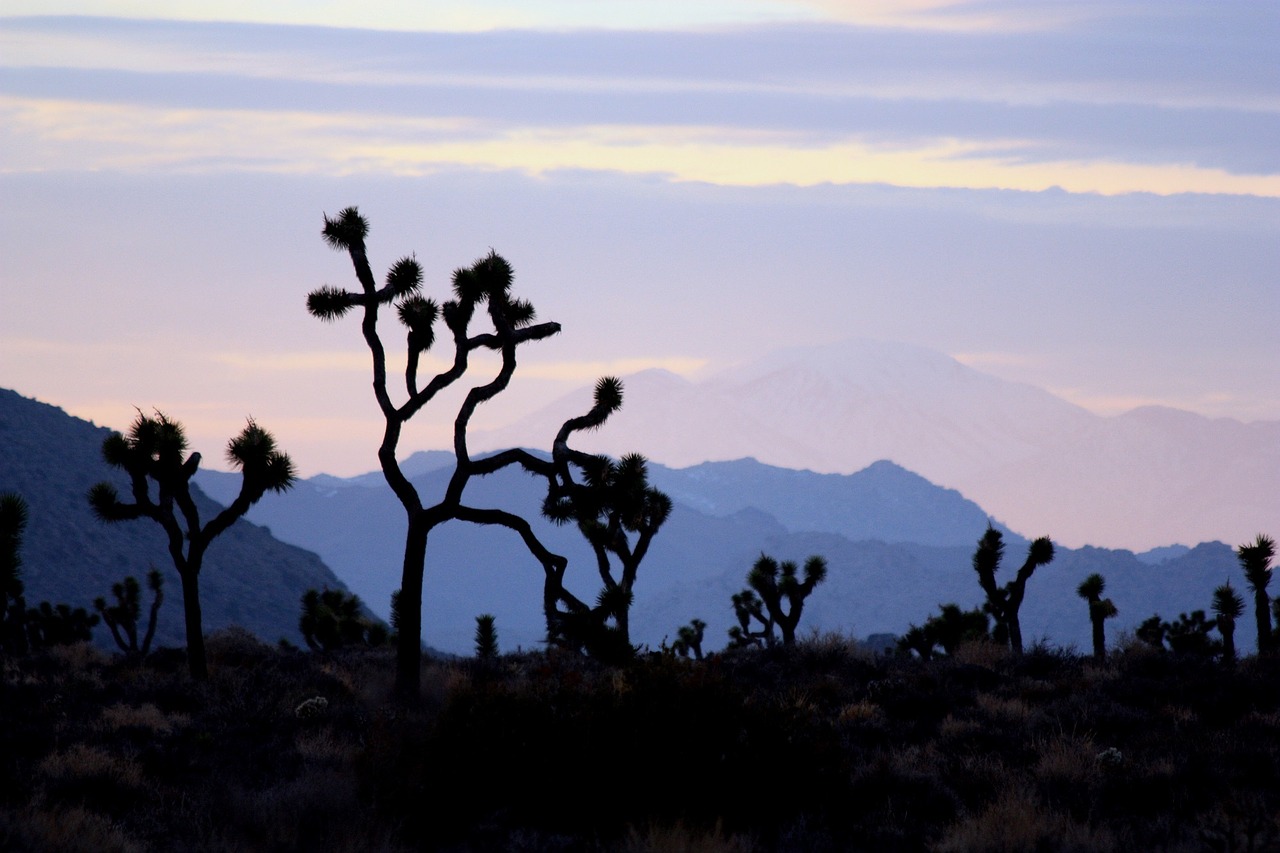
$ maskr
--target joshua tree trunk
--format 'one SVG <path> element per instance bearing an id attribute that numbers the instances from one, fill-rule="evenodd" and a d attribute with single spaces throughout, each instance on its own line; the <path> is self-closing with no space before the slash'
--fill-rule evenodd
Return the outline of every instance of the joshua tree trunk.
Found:
<path id="1" fill-rule="evenodd" d="M 1265 586 L 1259 586 L 1254 590 L 1255 602 L 1255 613 L 1257 629 L 1257 639 L 1258 655 L 1270 654 L 1273 649 L 1273 640 L 1270 613 L 1270 598 Z"/>
<path id="2" fill-rule="evenodd" d="M 202 627 L 202 616 L 199 595 L 198 566 L 189 568 L 181 573 L 186 631 L 186 639 L 189 673 L 193 679 L 202 681 L 208 678 L 207 658 Z"/>
<path id="3" fill-rule="evenodd" d="M 1234 664 L 1236 657 L 1236 650 L 1234 640 L 1234 623 L 1219 621 L 1219 629 L 1223 639 L 1223 660 L 1229 664 Z"/>
<path id="4" fill-rule="evenodd" d="M 1100 663 L 1104 661 L 1106 656 L 1104 623 L 1106 616 L 1096 607 L 1091 607 L 1092 634 L 1093 654 L 1094 660 Z"/>
<path id="5" fill-rule="evenodd" d="M 399 602 L 399 621 L 397 644 L 396 691 L 405 699 L 415 698 L 420 686 L 423 577 L 428 531 L 419 519 L 411 518 L 406 542 Z"/>

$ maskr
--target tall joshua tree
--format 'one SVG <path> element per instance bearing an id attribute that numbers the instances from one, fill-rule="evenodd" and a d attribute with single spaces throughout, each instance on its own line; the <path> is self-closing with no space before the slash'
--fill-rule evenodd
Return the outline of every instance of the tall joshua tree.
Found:
<path id="1" fill-rule="evenodd" d="M 1271 578 L 1271 562 L 1275 554 L 1275 544 L 1272 538 L 1260 534 L 1253 543 L 1239 546 L 1236 551 L 1250 589 L 1254 593 L 1255 613 L 1257 629 L 1257 646 L 1259 655 L 1271 653 L 1274 649 L 1270 607 L 1270 599 L 1267 588 Z"/>
<path id="2" fill-rule="evenodd" d="M 750 570 L 747 578 L 749 589 L 742 594 L 754 594 L 741 600 L 750 614 L 770 627 L 765 637 L 767 643 L 772 639 L 771 625 L 778 626 L 784 646 L 794 645 L 796 628 L 802 615 L 805 600 L 826 577 L 827 567 L 825 559 L 816 555 L 808 558 L 804 565 L 802 581 L 797 575 L 798 567 L 793 561 L 779 562 L 763 553 Z M 762 619 L 758 608 L 750 608 L 756 596 L 768 615 L 767 619 Z M 735 610 L 739 609 L 739 596 L 735 596 Z"/>
<path id="3" fill-rule="evenodd" d="M 653 538 L 669 516 L 673 505 L 669 497 L 649 484 L 646 458 L 638 454 L 628 454 L 615 461 L 606 456 L 588 454 L 569 447 L 568 440 L 574 432 L 597 428 L 622 405 L 622 382 L 614 377 L 603 377 L 595 386 L 593 407 L 588 413 L 564 422 L 553 443 L 553 472 L 543 510 L 545 517 L 558 524 L 575 522 L 593 551 L 602 587 L 594 608 L 588 608 L 557 581 L 546 590 L 550 639 L 584 646 L 593 656 L 609 659 L 630 657 L 629 612 L 640 565 L 647 553 Z"/>
<path id="4" fill-rule="evenodd" d="M 1013 579 L 1002 586 L 996 584 L 995 575 L 999 568 L 1004 548 L 1001 533 L 989 525 L 978 544 L 973 559 L 973 568 L 978 575 L 980 584 L 987 598 L 987 608 L 996 620 L 996 632 L 1005 636 L 1014 655 L 1022 655 L 1023 641 L 1019 618 L 1019 611 L 1025 595 L 1025 585 L 1038 567 L 1050 563 L 1054 557 L 1054 546 L 1047 537 L 1038 538 L 1030 544 L 1026 560 Z"/>
<path id="5" fill-rule="evenodd" d="M 1223 659 L 1228 664 L 1233 664 L 1236 658 L 1234 636 L 1236 620 L 1244 613 L 1245 604 L 1243 600 L 1227 582 L 1214 590 L 1212 604 L 1216 625 L 1223 639 Z"/>
<path id="6" fill-rule="evenodd" d="M 241 489 L 235 499 L 205 524 L 189 489 L 201 457 L 199 453 L 187 454 L 188 443 L 182 425 L 159 412 L 153 417 L 139 413 L 127 436 L 115 431 L 105 439 L 102 451 L 107 464 L 124 470 L 130 479 L 131 501 L 122 502 L 114 485 L 104 482 L 93 486 L 87 498 L 98 517 L 108 523 L 148 518 L 161 525 L 167 537 L 169 554 L 181 579 L 189 670 L 194 679 L 203 680 L 208 676 L 199 593 L 199 578 L 205 554 L 212 541 L 240 518 L 268 491 L 284 492 L 296 481 L 293 462 L 277 448 L 273 436 L 250 419 L 242 432 L 227 443 L 227 460 L 242 473 Z"/>
<path id="7" fill-rule="evenodd" d="M 531 303 L 512 297 L 513 270 L 505 260 L 494 252 L 453 274 L 453 297 L 442 304 L 421 295 L 422 271 L 414 257 L 404 257 L 392 265 L 381 288 L 376 281 L 366 251 L 367 222 L 353 206 L 324 221 L 323 236 L 330 247 L 348 253 L 360 288 L 353 292 L 326 285 L 307 296 L 308 312 L 325 321 L 337 320 L 354 308 L 362 313 L 362 333 L 372 358 L 374 396 L 386 423 L 377 455 L 384 477 L 406 511 L 408 525 L 398 602 L 396 690 L 404 698 L 416 696 L 420 686 L 422 589 L 428 536 L 434 528 L 450 519 L 505 526 L 518 534 L 549 576 L 563 576 L 566 560 L 544 548 L 525 519 L 503 510 L 471 507 L 462 502 L 471 477 L 489 474 L 514 463 L 543 476 L 550 476 L 549 463 L 517 448 L 474 461 L 467 447 L 467 428 L 477 407 L 507 388 L 516 367 L 517 346 L 558 334 L 559 323 L 534 324 L 535 311 Z M 470 388 L 454 419 L 453 446 L 456 466 L 444 494 L 436 503 L 428 505 L 401 469 L 396 454 L 404 425 L 445 389 L 460 380 L 468 370 L 470 355 L 480 348 L 499 352 L 502 366 L 490 380 Z M 403 402 L 397 404 L 388 389 L 387 354 L 378 327 L 380 309 L 393 306 L 408 335 Z M 449 367 L 421 382 L 422 356 L 434 345 L 436 320 L 441 319 L 453 345 Z M 492 330 L 473 333 L 468 330 L 479 309 L 487 315 Z"/>
<path id="8" fill-rule="evenodd" d="M 22 536 L 28 521 L 28 508 L 24 499 L 16 493 L 0 493 L 0 652 L 21 654 L 26 651 L 26 636 L 24 626 L 26 607 L 24 596 L 24 585 L 21 578 L 21 548 Z"/>
<path id="9" fill-rule="evenodd" d="M 1119 612 L 1110 598 L 1101 598 L 1105 588 L 1105 580 L 1099 573 L 1092 573 L 1077 587 L 1077 595 L 1088 603 L 1089 614 L 1092 630 L 1093 658 L 1099 662 L 1104 661 L 1106 656 L 1104 623 L 1106 619 L 1115 617 Z"/>

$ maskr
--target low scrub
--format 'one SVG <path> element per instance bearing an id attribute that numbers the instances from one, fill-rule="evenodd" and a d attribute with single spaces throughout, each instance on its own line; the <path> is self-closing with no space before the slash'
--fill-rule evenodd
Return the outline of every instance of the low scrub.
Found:
<path id="1" fill-rule="evenodd" d="M 181 653 L 161 649 L 142 663 L 69 647 L 6 662 L 0 682 L 0 849 L 209 850 L 324 848 L 340 850 L 948 850 L 1273 849 L 1280 843 L 1280 661 L 1246 657 L 1232 667 L 1124 646 L 1104 663 L 1037 646 L 1022 655 L 962 652 L 932 661 L 876 656 L 839 637 L 707 655 L 703 661 L 657 653 L 614 668 L 562 651 L 424 663 L 417 702 L 392 701 L 395 663 L 390 649 L 352 648 L 314 654 L 270 647 L 239 631 L 210 636 L 211 678 L 191 682 Z"/>

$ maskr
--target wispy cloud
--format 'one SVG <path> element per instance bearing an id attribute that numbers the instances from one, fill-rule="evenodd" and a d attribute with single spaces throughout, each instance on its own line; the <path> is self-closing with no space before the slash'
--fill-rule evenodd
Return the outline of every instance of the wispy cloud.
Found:
<path id="1" fill-rule="evenodd" d="M 516 170 L 539 176 L 569 168 L 667 176 L 675 180 L 738 186 L 880 183 L 911 187 L 996 188 L 1036 191 L 1057 187 L 1073 192 L 1112 194 L 1135 192 L 1252 194 L 1280 198 L 1280 175 L 1233 174 L 1218 168 L 1095 160 L 1043 160 L 1019 154 L 1036 148 L 1030 141 L 1011 139 L 997 144 L 945 138 L 892 143 L 852 136 L 819 141 L 785 132 L 714 127 L 603 125 L 559 127 L 488 127 L 474 120 L 238 110 L 179 109 L 0 97 L 0 114 L 5 120 L 6 172 L 70 169 L 198 172 L 225 169 L 335 175 L 367 173 L 425 175 L 456 166 L 493 170 Z"/>

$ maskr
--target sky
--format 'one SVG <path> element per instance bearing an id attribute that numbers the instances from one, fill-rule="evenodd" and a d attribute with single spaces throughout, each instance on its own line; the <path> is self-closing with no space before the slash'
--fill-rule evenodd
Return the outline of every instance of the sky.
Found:
<path id="1" fill-rule="evenodd" d="M 355 287 L 349 262 L 321 242 L 322 216 L 356 204 L 370 221 L 369 249 L 376 270 L 412 253 L 424 265 L 427 293 L 444 294 L 450 272 L 495 249 L 516 268 L 516 291 L 564 331 L 523 349 L 514 385 L 477 422 L 495 427 L 601 375 L 657 367 L 699 379 L 782 347 L 869 336 L 932 347 L 997 376 L 1039 386 L 1102 415 L 1153 404 L 1246 421 L 1280 418 L 1280 6 L 1267 2 L 850 0 L 563 0 L 559 2 L 113 2 L 4 0 L 0 19 L 0 384 L 104 425 L 125 429 L 138 410 L 160 409 L 183 423 L 208 464 L 249 416 L 274 433 L 305 475 L 373 471 L 382 424 L 369 388 L 369 360 L 354 317 L 326 325 L 305 313 L 305 294 L 324 284 Z M 416 418 L 403 450 L 446 446 L 453 414 L 448 396 Z"/>

